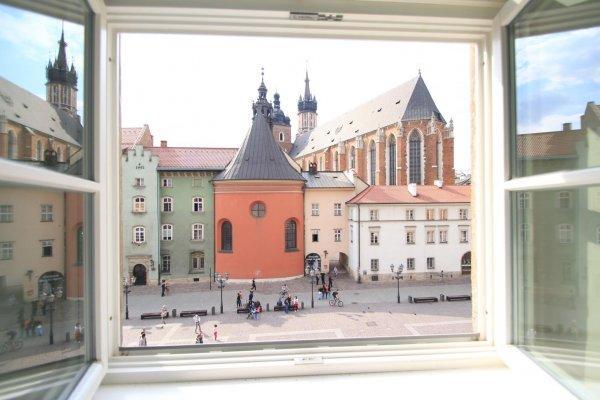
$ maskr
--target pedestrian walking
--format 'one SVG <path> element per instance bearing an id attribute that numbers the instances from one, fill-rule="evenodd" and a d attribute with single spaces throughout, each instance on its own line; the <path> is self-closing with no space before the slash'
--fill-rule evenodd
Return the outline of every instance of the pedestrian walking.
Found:
<path id="1" fill-rule="evenodd" d="M 249 306 L 252 302 L 254 294 L 253 290 L 250 290 L 248 304 L 249 302 Z"/>
<path id="2" fill-rule="evenodd" d="M 214 324 L 213 330 L 214 340 L 217 341 L 218 341 L 218 335 L 217 324 Z"/>
<path id="3" fill-rule="evenodd" d="M 325 272 L 321 272 L 321 281 L 324 285 L 325 283 Z"/>
<path id="4" fill-rule="evenodd" d="M 237 308 L 241 308 L 242 306 L 242 295 L 241 291 L 238 291 L 236 300 L 236 304 Z"/>
<path id="5" fill-rule="evenodd" d="M 338 265 L 334 266 L 333 271 L 334 272 L 334 276 L 337 277 L 338 273 L 338 269 L 337 266 Z"/>
<path id="6" fill-rule="evenodd" d="M 251 290 L 255 291 L 257 290 L 256 285 L 255 278 L 253 278 L 252 281 Z"/>
<path id="7" fill-rule="evenodd" d="M 169 282 L 165 281 L 165 291 L 166 295 L 169 295 L 170 293 L 170 286 Z"/>
<path id="8" fill-rule="evenodd" d="M 195 326 L 195 333 L 199 333 L 198 332 L 202 333 L 201 328 L 200 318 L 199 314 L 195 314 L 193 317 L 193 319 Z"/>
<path id="9" fill-rule="evenodd" d="M 162 323 L 164 325 L 166 324 L 165 319 L 166 318 L 168 317 L 168 313 L 166 305 L 163 305 L 161 308 L 160 314 Z"/>
<path id="10" fill-rule="evenodd" d="M 146 347 L 147 345 L 147 343 L 145 331 L 142 331 L 139 341 L 139 347 Z"/>
<path id="11" fill-rule="evenodd" d="M 164 278 L 161 283 L 161 297 L 165 297 L 166 293 L 166 281 Z"/>
<path id="12" fill-rule="evenodd" d="M 323 283 L 323 293 L 325 297 L 325 299 L 328 299 L 329 293 L 329 288 L 327 284 L 325 283 Z"/>
<path id="13" fill-rule="evenodd" d="M 331 272 L 328 277 L 328 285 L 330 289 L 333 285 L 333 281 Z"/>

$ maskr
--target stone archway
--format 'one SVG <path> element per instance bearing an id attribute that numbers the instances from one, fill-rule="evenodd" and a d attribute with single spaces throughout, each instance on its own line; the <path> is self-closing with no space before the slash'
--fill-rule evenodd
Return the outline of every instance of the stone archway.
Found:
<path id="1" fill-rule="evenodd" d="M 305 258 L 305 263 L 306 265 L 314 267 L 316 269 L 320 269 L 321 267 L 321 258 L 318 254 L 314 253 L 309 253 Z"/>
<path id="2" fill-rule="evenodd" d="M 147 279 L 147 271 L 146 267 L 142 264 L 136 264 L 133 269 L 132 274 L 135 280 L 134 281 L 134 285 L 146 285 Z"/>
<path id="3" fill-rule="evenodd" d="M 461 274 L 464 275 L 470 275 L 471 273 L 471 252 L 469 251 L 464 254 L 461 259 Z"/>
<path id="4" fill-rule="evenodd" d="M 64 290 L 64 277 L 62 273 L 55 271 L 50 271 L 41 275 L 38 281 L 38 292 L 40 295 L 43 293 L 49 294 Z"/>

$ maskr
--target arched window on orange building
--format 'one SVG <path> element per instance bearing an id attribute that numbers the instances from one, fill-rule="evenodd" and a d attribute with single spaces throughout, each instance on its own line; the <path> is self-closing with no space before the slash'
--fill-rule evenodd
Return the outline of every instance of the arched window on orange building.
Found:
<path id="1" fill-rule="evenodd" d="M 221 251 L 232 251 L 232 225 L 230 221 L 224 221 L 221 226 Z"/>
<path id="2" fill-rule="evenodd" d="M 285 250 L 293 250 L 297 249 L 297 235 L 296 222 L 291 219 L 285 222 Z"/>

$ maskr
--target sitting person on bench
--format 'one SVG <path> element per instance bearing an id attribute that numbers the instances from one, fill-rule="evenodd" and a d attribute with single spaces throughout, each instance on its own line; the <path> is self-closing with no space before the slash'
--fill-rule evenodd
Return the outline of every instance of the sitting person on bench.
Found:
<path id="1" fill-rule="evenodd" d="M 299 309 L 299 301 L 297 297 L 298 296 L 294 296 L 294 298 L 292 302 L 292 310 L 294 311 L 298 311 Z"/>

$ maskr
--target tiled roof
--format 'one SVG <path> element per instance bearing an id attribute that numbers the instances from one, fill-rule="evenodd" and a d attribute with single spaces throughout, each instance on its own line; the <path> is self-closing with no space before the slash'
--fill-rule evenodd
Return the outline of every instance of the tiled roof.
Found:
<path id="1" fill-rule="evenodd" d="M 189 147 L 150 147 L 149 150 L 155 155 L 159 157 L 158 170 L 202 170 L 219 171 L 224 169 L 236 153 L 237 149 L 233 148 L 211 148 Z"/>
<path id="2" fill-rule="evenodd" d="M 266 118 L 262 113 L 258 112 L 255 116 L 250 130 L 243 143 L 232 162 L 228 165 L 224 171 L 214 178 L 215 181 L 224 180 L 287 180 L 302 181 L 304 180 L 300 173 L 292 166 L 293 161 L 285 155 L 283 151 L 276 142 L 273 136 Z"/>
<path id="3" fill-rule="evenodd" d="M 402 121 L 432 118 L 432 114 L 440 121 L 446 123 L 434 102 L 423 79 L 420 75 L 390 90 L 346 113 L 326 123 L 319 125 L 309 133 L 297 136 L 290 154 L 294 158 L 315 152 L 338 143 L 398 122 Z"/>
<path id="4" fill-rule="evenodd" d="M 442 203 L 470 203 L 471 186 L 443 186 L 442 188 L 432 185 L 425 185 L 421 186 L 417 186 L 417 196 L 413 197 L 409 192 L 407 186 L 370 186 L 366 189 L 350 200 L 346 203 L 353 204 L 419 204 Z"/>
<path id="5" fill-rule="evenodd" d="M 306 179 L 306 188 L 354 188 L 354 184 L 350 180 L 343 172 L 335 171 L 320 171 L 315 174 L 308 172 L 302 172 L 302 176 Z"/>
<path id="6" fill-rule="evenodd" d="M 6 119 L 22 125 L 73 145 L 80 147 L 83 130 L 80 120 L 76 117 L 63 110 L 57 109 L 50 103 L 4 78 L 0 77 L 0 115 L 4 114 Z"/>
<path id="7" fill-rule="evenodd" d="M 132 148 L 139 144 L 143 145 L 145 147 L 153 147 L 153 140 L 148 125 L 145 125 L 141 127 L 137 127 L 121 128 L 121 149 Z"/>
<path id="8" fill-rule="evenodd" d="M 584 138 L 578 129 L 574 131 L 565 131 L 547 132 L 528 134 L 522 134 L 517 136 L 517 154 L 519 158 L 536 158 L 540 159 L 572 157 L 576 156 L 576 143 Z"/>

